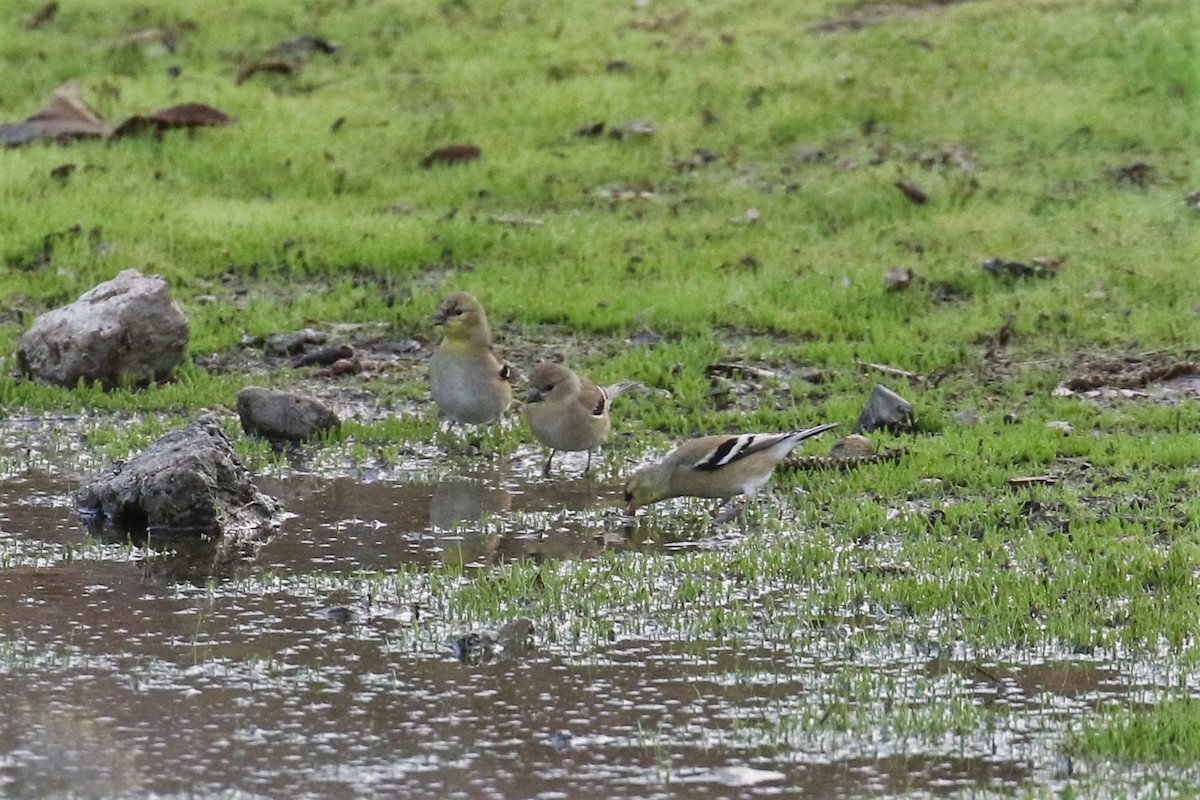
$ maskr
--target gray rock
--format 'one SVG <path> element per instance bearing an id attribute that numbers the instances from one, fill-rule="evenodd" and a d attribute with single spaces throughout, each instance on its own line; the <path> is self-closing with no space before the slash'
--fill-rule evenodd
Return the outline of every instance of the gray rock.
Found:
<path id="1" fill-rule="evenodd" d="M 75 498 L 78 511 L 94 526 L 115 526 L 132 530 L 144 529 L 151 532 L 213 534 L 259 530 L 271 525 L 279 508 L 278 502 L 258 490 L 244 466 L 239 462 L 229 439 L 214 420 L 203 419 L 169 434 L 129 461 L 116 463 L 108 473 L 81 488 Z"/>
<path id="2" fill-rule="evenodd" d="M 237 399 L 237 409 L 243 429 L 248 434 L 275 440 L 301 441 L 314 437 L 340 425 L 340 420 L 330 408 L 318 400 L 287 392 L 257 387 L 248 387 L 239 392 Z"/>
<path id="3" fill-rule="evenodd" d="M 75 302 L 41 315 L 19 341 L 17 355 L 21 370 L 42 381 L 72 388 L 81 380 L 111 389 L 126 381 L 136 386 L 167 378 L 185 357 L 190 334 L 188 321 L 170 295 L 166 282 L 160 276 L 147 276 L 130 268 L 85 293 Z"/>
<path id="4" fill-rule="evenodd" d="M 853 429 L 854 433 L 867 433 L 880 429 L 885 429 L 895 433 L 902 433 L 912 430 L 915 419 L 913 405 L 883 385 L 876 385 L 873 390 L 863 411 Z"/>

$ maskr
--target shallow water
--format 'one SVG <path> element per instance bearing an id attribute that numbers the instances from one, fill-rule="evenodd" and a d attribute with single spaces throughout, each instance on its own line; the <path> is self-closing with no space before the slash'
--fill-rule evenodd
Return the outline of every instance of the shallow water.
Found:
<path id="1" fill-rule="evenodd" d="M 66 469 L 22 470 L 0 484 L 0 797 L 201 795 L 282 797 L 551 798 L 861 797 L 904 792 L 938 796 L 984 788 L 1008 794 L 1031 781 L 1054 787 L 1067 777 L 1056 751 L 1070 715 L 1150 682 L 1145 665 L 1058 653 L 1013 653 L 984 662 L 960 653 L 933 652 L 902 639 L 867 652 L 851 646 L 835 628 L 794 644 L 749 640 L 681 641 L 672 634 L 619 639 L 583 652 L 538 630 L 533 651 L 470 664 L 456 659 L 451 633 L 437 642 L 411 635 L 422 614 L 420 598 L 365 598 L 320 576 L 386 572 L 402 565 L 460 564 L 469 577 L 507 559 L 581 559 L 613 548 L 667 554 L 677 542 L 650 535 L 615 514 L 616 488 L 601 480 L 530 480 L 517 471 L 481 471 L 436 481 L 402 473 L 372 481 L 284 474 L 259 481 L 292 515 L 258 551 L 198 570 L 128 546 L 89 541 L 68 498 L 76 479 Z M 991 729 L 963 730 L 941 720 L 947 702 L 1002 710 Z M 924 733 L 915 737 L 886 720 L 910 716 Z"/>

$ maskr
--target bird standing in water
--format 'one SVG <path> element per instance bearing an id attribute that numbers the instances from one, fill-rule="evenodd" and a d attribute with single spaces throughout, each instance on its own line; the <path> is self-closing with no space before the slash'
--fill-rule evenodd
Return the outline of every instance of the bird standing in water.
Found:
<path id="1" fill-rule="evenodd" d="M 473 294 L 458 292 L 445 297 L 433 319 L 434 324 L 443 328 L 444 336 L 430 359 L 429 372 L 431 392 L 434 401 L 443 415 L 457 422 L 475 424 L 489 423 L 498 420 L 511 401 L 510 366 L 493 352 L 490 327 L 483 307 Z"/>
<path id="2" fill-rule="evenodd" d="M 705 436 L 684 442 L 660 462 L 643 468 L 629 478 L 625 491 L 626 513 L 632 515 L 641 507 L 669 498 L 684 496 L 719 499 L 723 503 L 740 494 L 751 500 L 767 482 L 778 464 L 805 440 L 837 426 L 837 422 L 788 433 Z M 739 506 L 731 513 L 714 519 L 716 523 L 728 521 L 741 512 L 743 506 Z"/>
<path id="3" fill-rule="evenodd" d="M 553 457 L 557 451 L 587 451 L 587 463 L 583 475 L 587 474 L 590 469 L 592 451 L 606 440 L 611 429 L 610 408 L 613 399 L 635 385 L 632 381 L 622 381 L 607 387 L 602 387 L 559 363 L 543 361 L 536 365 L 529 376 L 529 387 L 524 407 L 525 416 L 535 437 L 551 450 L 541 474 L 549 476 Z"/>

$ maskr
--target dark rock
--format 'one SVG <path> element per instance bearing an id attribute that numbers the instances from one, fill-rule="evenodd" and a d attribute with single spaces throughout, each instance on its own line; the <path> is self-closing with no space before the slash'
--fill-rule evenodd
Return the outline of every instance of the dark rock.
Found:
<path id="1" fill-rule="evenodd" d="M 179 307 L 171 298 L 166 282 L 159 276 L 146 276 L 131 268 L 86 292 L 76 302 L 40 315 L 19 341 L 17 354 L 21 369 L 36 379 L 72 388 L 81 380 L 98 383 L 108 390 L 125 382 L 138 386 L 167 378 L 184 359 L 189 339 L 189 324 Z"/>
<path id="2" fill-rule="evenodd" d="M 108 473 L 80 489 L 75 498 L 78 511 L 92 524 L 98 526 L 112 525 L 132 530 L 144 529 L 151 532 L 213 534 L 259 530 L 270 526 L 279 508 L 278 502 L 258 490 L 244 466 L 239 462 L 230 441 L 215 420 L 204 419 L 169 434 L 129 461 L 117 463 Z"/>
<path id="3" fill-rule="evenodd" d="M 876 385 L 873 390 L 863 411 L 853 429 L 854 433 L 870 432 L 880 429 L 885 429 L 895 433 L 911 431 L 915 420 L 913 405 L 883 385 Z"/>
<path id="4" fill-rule="evenodd" d="M 243 429 L 249 435 L 256 435 L 273 440 L 300 441 L 312 438 L 340 425 L 340 420 L 330 408 L 318 400 L 287 392 L 257 387 L 249 387 L 240 391 L 237 397 L 237 409 Z"/>

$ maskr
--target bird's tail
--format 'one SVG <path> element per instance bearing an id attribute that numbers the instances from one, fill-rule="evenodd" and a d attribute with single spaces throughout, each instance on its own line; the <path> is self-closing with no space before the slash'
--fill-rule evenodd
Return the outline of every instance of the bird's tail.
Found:
<path id="1" fill-rule="evenodd" d="M 622 380 L 603 388 L 610 402 L 611 400 L 636 388 L 641 388 L 643 385 L 636 381 L 628 380 Z"/>
<path id="2" fill-rule="evenodd" d="M 840 423 L 835 422 L 833 423 L 827 423 L 798 431 L 789 434 L 788 439 L 798 444 L 806 439 L 820 434 L 826 431 L 840 426 Z"/>

